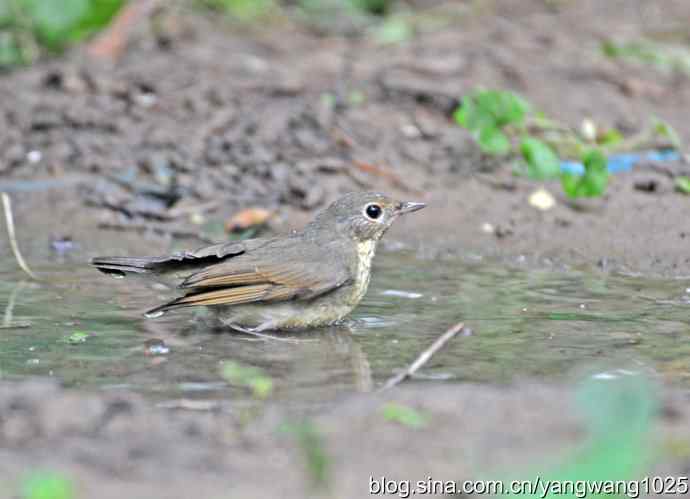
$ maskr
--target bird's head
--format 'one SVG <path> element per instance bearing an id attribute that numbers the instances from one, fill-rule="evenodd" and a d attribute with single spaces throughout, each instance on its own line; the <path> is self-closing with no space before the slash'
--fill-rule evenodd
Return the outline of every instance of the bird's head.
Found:
<path id="1" fill-rule="evenodd" d="M 355 192 L 344 195 L 319 214 L 306 228 L 305 232 L 328 236 L 328 232 L 345 235 L 359 242 L 372 240 L 378 241 L 399 216 L 419 210 L 425 207 L 425 203 L 415 202 L 403 202 L 395 200 L 388 196 L 377 192 Z"/>

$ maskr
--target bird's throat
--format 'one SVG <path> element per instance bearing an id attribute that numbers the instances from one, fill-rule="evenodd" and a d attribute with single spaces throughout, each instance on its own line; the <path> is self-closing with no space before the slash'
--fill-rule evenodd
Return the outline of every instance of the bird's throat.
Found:
<path id="1" fill-rule="evenodd" d="M 371 265 L 376 249 L 377 241 L 373 240 L 367 240 L 357 244 L 358 261 L 353 291 L 352 300 L 356 305 L 361 300 L 366 293 L 369 284 L 371 272 Z"/>

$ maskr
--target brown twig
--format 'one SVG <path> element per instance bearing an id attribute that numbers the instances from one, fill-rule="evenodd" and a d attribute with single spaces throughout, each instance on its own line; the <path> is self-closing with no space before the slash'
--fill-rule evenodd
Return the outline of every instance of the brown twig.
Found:
<path id="1" fill-rule="evenodd" d="M 19 266 L 28 276 L 35 280 L 40 280 L 31 270 L 20 252 L 16 236 L 10 196 L 7 193 L 3 192 L 0 194 L 2 198 L 2 202 L 5 216 L 7 233 L 12 251 Z"/>
<path id="2" fill-rule="evenodd" d="M 404 371 L 390 378 L 378 391 L 381 391 L 389 389 L 399 384 L 413 375 L 430 360 L 432 356 L 436 353 L 450 340 L 460 333 L 464 328 L 464 323 L 460 322 L 449 329 L 435 340 L 433 344 L 419 355 L 411 365 Z"/>
<path id="3" fill-rule="evenodd" d="M 156 406 L 163 409 L 201 411 L 203 412 L 212 411 L 217 411 L 222 409 L 222 406 L 220 402 L 215 400 L 204 400 L 182 399 L 176 399 L 174 400 L 170 400 L 159 402 Z"/>
<path id="4" fill-rule="evenodd" d="M 31 323 L 28 321 L 13 321 L 13 315 L 17 297 L 19 293 L 26 285 L 26 281 L 20 281 L 14 288 L 10 294 L 4 314 L 2 323 L 0 325 L 0 329 L 10 329 L 31 327 Z"/>

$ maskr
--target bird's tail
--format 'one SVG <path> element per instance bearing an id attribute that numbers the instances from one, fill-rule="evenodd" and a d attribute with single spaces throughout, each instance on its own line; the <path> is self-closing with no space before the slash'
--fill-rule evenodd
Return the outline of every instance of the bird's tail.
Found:
<path id="1" fill-rule="evenodd" d="M 91 260 L 91 264 L 104 273 L 124 277 L 127 273 L 144 274 L 159 270 L 161 266 L 169 260 L 161 257 L 96 257 Z"/>

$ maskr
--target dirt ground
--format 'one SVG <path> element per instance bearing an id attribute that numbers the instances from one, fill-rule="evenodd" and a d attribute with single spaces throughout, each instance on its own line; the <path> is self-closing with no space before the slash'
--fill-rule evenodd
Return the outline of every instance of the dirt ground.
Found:
<path id="1" fill-rule="evenodd" d="M 397 229 L 397 234 L 439 251 L 505 256 L 672 274 L 690 275 L 686 241 L 690 226 L 684 210 L 688 200 L 673 190 L 672 174 L 688 173 L 688 164 L 665 164 L 663 168 L 639 168 L 638 173 L 616 175 L 605 199 L 586 204 L 586 211 L 573 209 L 561 197 L 555 209 L 540 213 L 525 201 L 537 184 L 513 178 L 508 165 L 482 157 L 466 132 L 451 121 L 450 114 L 463 94 L 477 86 L 514 89 L 547 115 L 576 127 L 586 118 L 630 132 L 643 129 L 653 116 L 667 120 L 687 144 L 690 137 L 686 111 L 690 104 L 689 74 L 663 71 L 601 56 L 602 40 L 634 40 L 644 36 L 687 40 L 688 2 L 579 2 L 503 1 L 470 3 L 450 2 L 455 9 L 452 27 L 426 33 L 403 44 L 381 46 L 367 39 L 316 35 L 297 27 L 278 24 L 266 33 L 229 26 L 173 12 L 165 16 L 155 36 L 143 29 L 119 63 L 112 65 L 90 61 L 81 53 L 0 77 L 1 112 L 0 117 L 0 189 L 15 193 L 19 203 L 30 203 L 49 187 L 63 192 L 50 217 L 66 233 L 91 233 L 93 226 L 147 227 L 189 235 L 201 232 L 194 222 L 225 219 L 239 209 L 254 205 L 279 210 L 278 229 L 301 225 L 319 208 L 346 190 L 375 189 L 429 202 L 429 208 Z M 652 192 L 635 189 L 636 184 L 653 185 Z M 560 185 L 547 186 L 559 198 Z M 486 223 L 495 228 L 491 234 L 481 230 Z"/>
<path id="2" fill-rule="evenodd" d="M 636 0 L 558 2 L 516 1 L 452 2 L 459 13 L 452 26 L 426 33 L 402 44 L 381 46 L 366 38 L 329 36 L 282 23 L 267 32 L 229 26 L 197 16 L 168 15 L 155 36 L 143 29 L 117 64 L 90 61 L 80 52 L 0 76 L 0 188 L 15 199 L 20 244 L 70 235 L 95 254 L 104 252 L 99 231 L 148 229 L 184 237 L 184 244 L 198 247 L 206 222 L 221 222 L 240 209 L 256 205 L 278 211 L 272 227 L 280 231 L 303 224 L 318 209 L 344 191 L 374 189 L 429 203 L 429 208 L 393 227 L 391 240 L 407 240 L 426 255 L 453 253 L 559 265 L 589 265 L 607 269 L 690 277 L 688 198 L 674 191 L 672 175 L 690 171 L 687 160 L 616 175 L 606 196 L 576 209 L 563 198 L 558 185 L 545 185 L 557 198 L 556 208 L 540 213 L 526 202 L 538 184 L 513 177 L 509 166 L 481 156 L 467 133 L 449 119 L 461 96 L 478 85 L 514 89 L 547 115 L 576 127 L 585 118 L 633 132 L 642 129 L 654 115 L 673 125 L 685 145 L 690 141 L 690 74 L 657 70 L 603 57 L 598 47 L 602 40 L 659 36 L 690 37 L 690 3 L 682 0 L 655 2 Z M 14 492 L 17 477 L 31 467 L 63 471 L 78 477 L 79 497 L 296 497 L 367 497 L 368 476 L 476 478 L 483 463 L 506 464 L 574 444 L 582 435 L 577 419 L 562 409 L 568 396 L 562 388 L 528 384 L 508 390 L 469 386 L 409 387 L 389 396 L 429 410 L 438 422 L 430 432 L 392 426 L 373 417 L 382 400 L 373 396 L 352 396 L 318 416 L 336 472 L 329 490 L 312 489 L 298 443 L 276 430 L 289 415 L 284 408 L 268 406 L 257 421 L 246 425 L 233 409 L 202 412 L 159 410 L 133 394 L 82 394 L 38 381 L 0 385 L 0 482 Z M 688 405 L 675 394 L 658 423 L 660 437 L 677 432 L 687 441 Z M 147 237 L 140 246 L 152 253 L 167 249 L 171 239 Z M 668 466 L 675 474 L 689 474 L 687 457 Z"/>
<path id="3" fill-rule="evenodd" d="M 212 411 L 152 410 L 149 404 L 132 394 L 88 395 L 65 391 L 50 381 L 30 381 L 19 384 L 0 384 L 0 409 L 3 415 L 0 437 L 0 491 L 17 490 L 17 482 L 30 471 L 49 470 L 75 477 L 77 497 L 110 499 L 191 498 L 331 497 L 336 498 L 369 498 L 370 478 L 396 480 L 476 480 L 486 477 L 487 470 L 532 471 L 523 467 L 530 463 L 543 473 L 582 444 L 585 433 L 572 403 L 572 391 L 565 387 L 522 383 L 504 389 L 469 384 L 455 387 L 406 386 L 385 394 L 347 397 L 311 419 L 319 434 L 318 452 L 326 463 L 320 476 L 314 472 L 312 457 L 297 437 L 282 428 L 296 417 L 280 406 L 267 405 L 247 421 L 236 409 L 220 406 Z M 690 417 L 686 400 L 669 394 L 654 427 L 653 445 L 678 451 L 687 446 Z M 412 428 L 384 420 L 381 409 L 392 402 L 418 409 L 434 422 L 426 427 Z M 669 462 L 656 463 L 649 476 L 687 476 L 690 468 L 687 452 Z"/>

